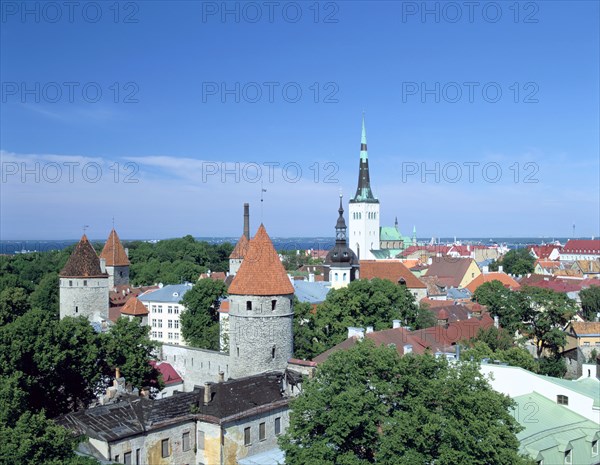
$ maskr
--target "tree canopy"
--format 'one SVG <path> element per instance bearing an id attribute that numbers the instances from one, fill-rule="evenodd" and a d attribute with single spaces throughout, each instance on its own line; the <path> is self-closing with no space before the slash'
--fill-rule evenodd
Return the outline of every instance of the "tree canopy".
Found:
<path id="1" fill-rule="evenodd" d="M 374 345 L 370 340 L 364 340 L 348 350 L 336 352 L 318 367 L 315 377 L 305 381 L 301 394 L 291 402 L 290 426 L 279 442 L 286 455 L 286 464 L 291 465 L 318 464 L 325 465 L 404 464 L 408 465 L 434 463 L 441 465 L 469 464 L 478 465 L 496 464 L 501 465 L 529 464 L 529 460 L 519 455 L 516 434 L 522 429 L 510 412 L 515 403 L 508 397 L 493 391 L 475 364 L 465 363 L 452 366 L 443 358 L 411 354 L 400 358 L 395 348 Z"/>
<path id="2" fill-rule="evenodd" d="M 517 275 L 523 275 L 534 271 L 535 258 L 531 254 L 527 248 L 522 248 L 520 249 L 514 249 L 510 250 L 498 261 L 493 262 L 490 266 L 491 270 L 497 271 L 499 265 L 502 265 L 505 273 Z"/>
<path id="3" fill-rule="evenodd" d="M 347 287 L 339 289 L 333 289 L 328 293 L 325 301 L 319 305 L 314 313 L 310 312 L 305 308 L 296 308 L 295 312 L 296 318 L 294 338 L 296 356 L 303 356 L 307 358 L 312 358 L 346 339 L 348 327 L 363 327 L 372 326 L 375 331 L 391 328 L 393 320 L 400 320 L 403 325 L 414 326 L 419 312 L 413 295 L 405 287 L 386 280 L 376 278 L 371 280 L 357 280 L 350 283 Z"/>
<path id="4" fill-rule="evenodd" d="M 591 321 L 597 321 L 597 315 L 600 311 L 600 286 L 593 285 L 588 288 L 581 290 L 579 294 L 581 300 L 581 304 L 583 313 L 586 320 Z"/>
<path id="5" fill-rule="evenodd" d="M 185 281 L 195 282 L 201 273 L 208 271 L 227 271 L 229 264 L 228 258 L 233 249 L 233 245 L 229 243 L 213 244 L 203 241 L 197 241 L 190 234 L 182 238 L 163 240 L 153 243 L 138 241 L 125 242 L 124 246 L 129 248 L 130 270 L 130 279 L 134 285 L 148 285 L 153 283 L 176 284 Z"/>
<path id="6" fill-rule="evenodd" d="M 227 294 L 227 286 L 221 281 L 209 279 L 201 279 L 189 290 L 185 294 L 181 302 L 186 308 L 180 315 L 181 327 L 182 335 L 188 345 L 199 348 L 214 350 L 219 350 L 219 315 L 220 299 L 224 298 Z"/>

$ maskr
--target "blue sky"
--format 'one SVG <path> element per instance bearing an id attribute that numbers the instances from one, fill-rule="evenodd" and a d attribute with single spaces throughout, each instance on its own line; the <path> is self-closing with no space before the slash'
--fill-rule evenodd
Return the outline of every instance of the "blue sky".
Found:
<path id="1" fill-rule="evenodd" d="M 160 238 L 182 236 L 236 236 L 242 232 L 242 204 L 250 201 L 252 230 L 259 224 L 261 180 L 265 188 L 262 218 L 271 236 L 333 236 L 340 188 L 347 200 L 357 187 L 361 115 L 365 111 L 373 192 L 380 200 L 382 224 L 392 225 L 396 216 L 404 234 L 416 224 L 418 236 L 570 236 L 575 223 L 577 236 L 600 236 L 599 89 L 599 2 L 482 2 L 471 11 L 463 2 L 281 2 L 271 10 L 262 2 L 229 2 L 224 15 L 223 2 L 175 2 L 143 1 L 118 4 L 83 2 L 71 11 L 61 2 L 2 2 L 0 146 L 2 160 L 0 235 L 2 239 L 78 238 L 85 223 L 92 238 L 106 238 L 113 219 L 122 238 Z"/>

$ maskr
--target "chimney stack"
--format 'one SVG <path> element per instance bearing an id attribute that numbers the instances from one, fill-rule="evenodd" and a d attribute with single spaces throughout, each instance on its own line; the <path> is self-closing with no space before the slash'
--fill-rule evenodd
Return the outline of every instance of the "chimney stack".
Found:
<path id="1" fill-rule="evenodd" d="M 211 384 L 207 382 L 208 383 L 204 383 L 204 405 L 208 405 L 211 399 Z"/>
<path id="2" fill-rule="evenodd" d="M 219 383 L 225 382 L 224 381 L 224 373 L 223 371 L 219 371 L 218 375 L 218 379 Z"/>
<path id="3" fill-rule="evenodd" d="M 497 328 L 499 328 L 499 318 L 496 314 L 496 316 L 494 316 L 494 326 Z"/>
<path id="4" fill-rule="evenodd" d="M 373 326 L 367 326 L 366 329 L 366 333 L 368 334 L 373 332 L 374 330 Z"/>
<path id="5" fill-rule="evenodd" d="M 393 329 L 400 328 L 401 326 L 401 321 L 399 320 L 393 320 Z"/>
<path id="6" fill-rule="evenodd" d="M 250 240 L 249 215 L 249 205 L 248 203 L 244 203 L 244 228 L 243 233 L 245 237 L 246 235 L 246 239 Z"/>
<path id="7" fill-rule="evenodd" d="M 352 337 L 356 336 L 360 339 L 364 339 L 364 328 L 352 327 L 348 327 L 348 335 L 347 337 L 348 339 Z"/>

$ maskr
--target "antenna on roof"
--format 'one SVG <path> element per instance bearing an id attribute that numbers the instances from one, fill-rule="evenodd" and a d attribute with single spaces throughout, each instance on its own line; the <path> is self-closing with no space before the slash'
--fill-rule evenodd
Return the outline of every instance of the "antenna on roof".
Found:
<path id="1" fill-rule="evenodd" d="M 87 228 L 89 228 L 89 225 L 83 225 L 83 233 L 85 236 Z"/>
<path id="2" fill-rule="evenodd" d="M 263 188 L 263 183 L 261 180 L 261 196 L 260 200 L 261 204 L 261 225 L 263 222 L 263 201 L 264 203 L 263 193 L 267 192 L 267 190 Z"/>
<path id="3" fill-rule="evenodd" d="M 572 227 L 572 237 L 574 240 L 575 236 L 575 224 L 573 224 Z"/>

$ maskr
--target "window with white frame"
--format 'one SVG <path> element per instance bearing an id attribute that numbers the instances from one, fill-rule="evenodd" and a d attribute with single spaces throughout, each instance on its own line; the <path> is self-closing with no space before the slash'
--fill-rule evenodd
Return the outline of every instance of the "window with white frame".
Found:
<path id="1" fill-rule="evenodd" d="M 172 314 L 173 312 L 173 306 L 168 306 L 167 309 L 168 314 Z"/>
<path id="2" fill-rule="evenodd" d="M 179 328 L 179 320 L 174 320 L 174 328 L 177 329 Z"/>
<path id="3" fill-rule="evenodd" d="M 168 328 L 173 328 L 173 320 L 168 320 Z"/>

